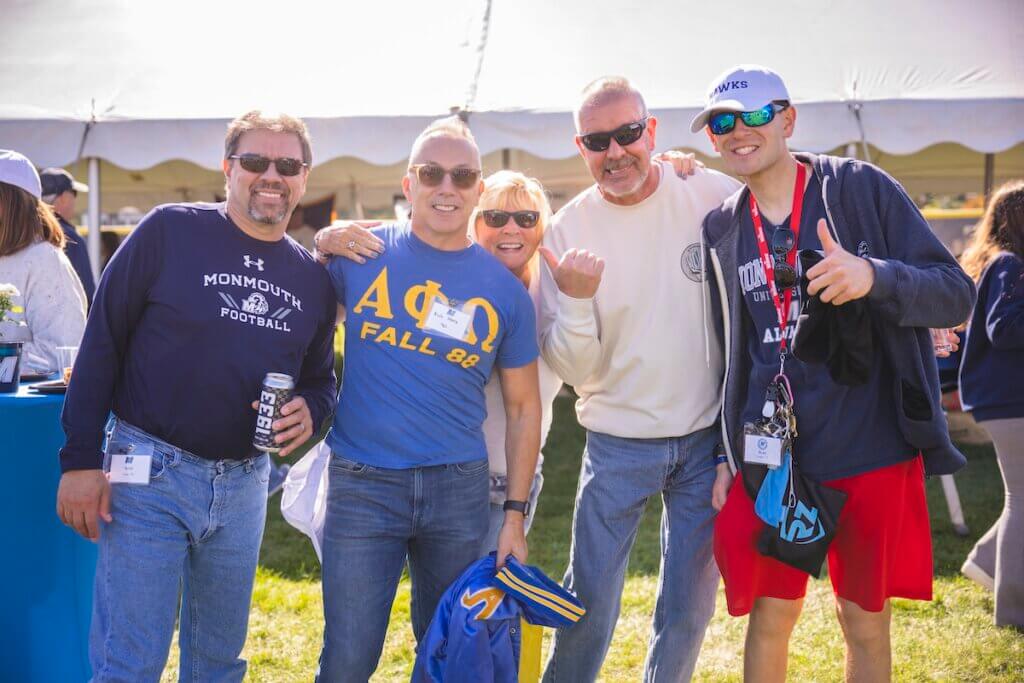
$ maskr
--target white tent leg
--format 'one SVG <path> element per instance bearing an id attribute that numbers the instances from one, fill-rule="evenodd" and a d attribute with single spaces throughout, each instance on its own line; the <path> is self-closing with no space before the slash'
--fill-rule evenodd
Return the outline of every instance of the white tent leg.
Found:
<path id="1" fill-rule="evenodd" d="M 960 536 L 965 536 L 969 535 L 969 530 L 965 522 L 957 487 L 954 480 L 953 475 L 941 475 L 940 478 L 950 517 L 955 532 Z"/>
<path id="2" fill-rule="evenodd" d="M 101 265 L 100 247 L 101 243 L 100 226 L 100 200 L 101 200 L 99 159 L 91 156 L 88 160 L 88 224 L 89 230 L 87 238 L 87 249 L 95 282 L 99 282 Z"/>

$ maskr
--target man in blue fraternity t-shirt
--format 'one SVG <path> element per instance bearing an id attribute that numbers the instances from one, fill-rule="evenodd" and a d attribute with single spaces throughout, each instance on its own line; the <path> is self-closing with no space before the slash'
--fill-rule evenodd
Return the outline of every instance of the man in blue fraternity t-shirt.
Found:
<path id="1" fill-rule="evenodd" d="M 499 565 L 510 554 L 525 562 L 527 553 L 523 524 L 539 446 L 540 416 L 534 307 L 525 289 L 504 266 L 467 237 L 468 222 L 482 188 L 480 153 L 465 123 L 454 117 L 433 123 L 415 140 L 402 186 L 413 210 L 411 222 L 384 226 L 373 232 L 386 244 L 385 254 L 364 264 L 337 257 L 327 265 L 338 299 L 345 310 L 345 369 L 338 409 L 327 442 L 332 450 L 323 546 L 324 641 L 318 681 L 366 681 L 374 672 L 383 646 L 391 605 L 407 559 L 412 583 L 412 626 L 419 642 L 444 591 L 475 559 L 488 526 L 489 499 L 488 460 L 481 426 L 486 416 L 484 386 L 494 367 L 499 372 L 507 415 L 508 503 L 498 546 Z"/>
<path id="2" fill-rule="evenodd" d="M 101 277 L 62 414 L 67 440 L 60 454 L 62 471 L 56 508 L 63 522 L 99 544 L 89 654 L 94 681 L 156 681 L 164 668 L 180 608 L 180 670 L 193 680 L 242 681 L 247 665 L 239 656 L 245 641 L 252 586 L 265 521 L 269 458 L 252 447 L 257 414 L 253 406 L 267 372 L 287 373 L 295 378 L 294 398 L 282 407 L 283 418 L 273 424 L 282 457 L 309 439 L 334 408 L 333 338 L 337 311 L 328 276 L 305 249 L 284 234 L 290 215 L 305 191 L 311 152 L 306 124 L 290 116 L 266 116 L 255 110 L 230 123 L 225 143 L 226 204 L 169 204 L 152 210 L 122 245 Z M 116 419 L 103 451 L 104 426 L 111 411 Z"/>

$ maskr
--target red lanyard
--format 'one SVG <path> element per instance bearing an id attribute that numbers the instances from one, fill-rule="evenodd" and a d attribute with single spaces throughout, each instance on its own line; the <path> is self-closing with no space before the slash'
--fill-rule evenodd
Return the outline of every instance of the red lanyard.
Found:
<path id="1" fill-rule="evenodd" d="M 749 205 L 757 243 L 768 287 L 778 316 L 780 332 L 780 354 L 784 359 L 787 346 L 787 340 L 785 334 L 788 321 L 793 289 L 789 288 L 785 291 L 784 302 L 780 300 L 774 277 L 774 267 L 765 236 L 760 215 L 755 196 L 751 191 Z M 790 220 L 790 228 L 794 234 L 793 248 L 786 254 L 786 263 L 795 267 L 795 256 L 798 246 L 806 170 L 802 163 L 798 163 Z"/>

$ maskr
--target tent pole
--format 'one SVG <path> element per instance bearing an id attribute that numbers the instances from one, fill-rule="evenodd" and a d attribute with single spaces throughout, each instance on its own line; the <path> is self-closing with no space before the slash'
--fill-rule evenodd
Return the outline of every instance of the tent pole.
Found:
<path id="1" fill-rule="evenodd" d="M 88 183 L 89 187 L 87 221 L 89 229 L 87 237 L 87 250 L 95 282 L 99 281 L 101 267 L 100 256 L 101 235 L 100 230 L 100 210 L 101 200 L 100 177 L 100 160 L 95 157 L 88 157 Z"/>
<path id="2" fill-rule="evenodd" d="M 984 155 L 984 175 L 983 186 L 984 202 L 986 207 L 991 196 L 994 183 L 994 154 L 988 153 Z"/>

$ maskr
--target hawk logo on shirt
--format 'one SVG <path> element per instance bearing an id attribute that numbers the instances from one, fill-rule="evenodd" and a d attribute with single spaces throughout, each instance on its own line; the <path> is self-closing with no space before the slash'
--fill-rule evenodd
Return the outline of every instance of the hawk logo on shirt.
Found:
<path id="1" fill-rule="evenodd" d="M 269 310 L 269 305 L 265 297 L 261 294 L 257 292 L 253 292 L 249 297 L 242 302 L 242 310 L 247 313 L 258 315 L 265 315 Z"/>
<path id="2" fill-rule="evenodd" d="M 682 253 L 680 260 L 680 266 L 683 273 L 690 280 L 698 283 L 704 281 L 704 274 L 703 253 L 699 243 L 694 243 L 687 246 Z"/>

